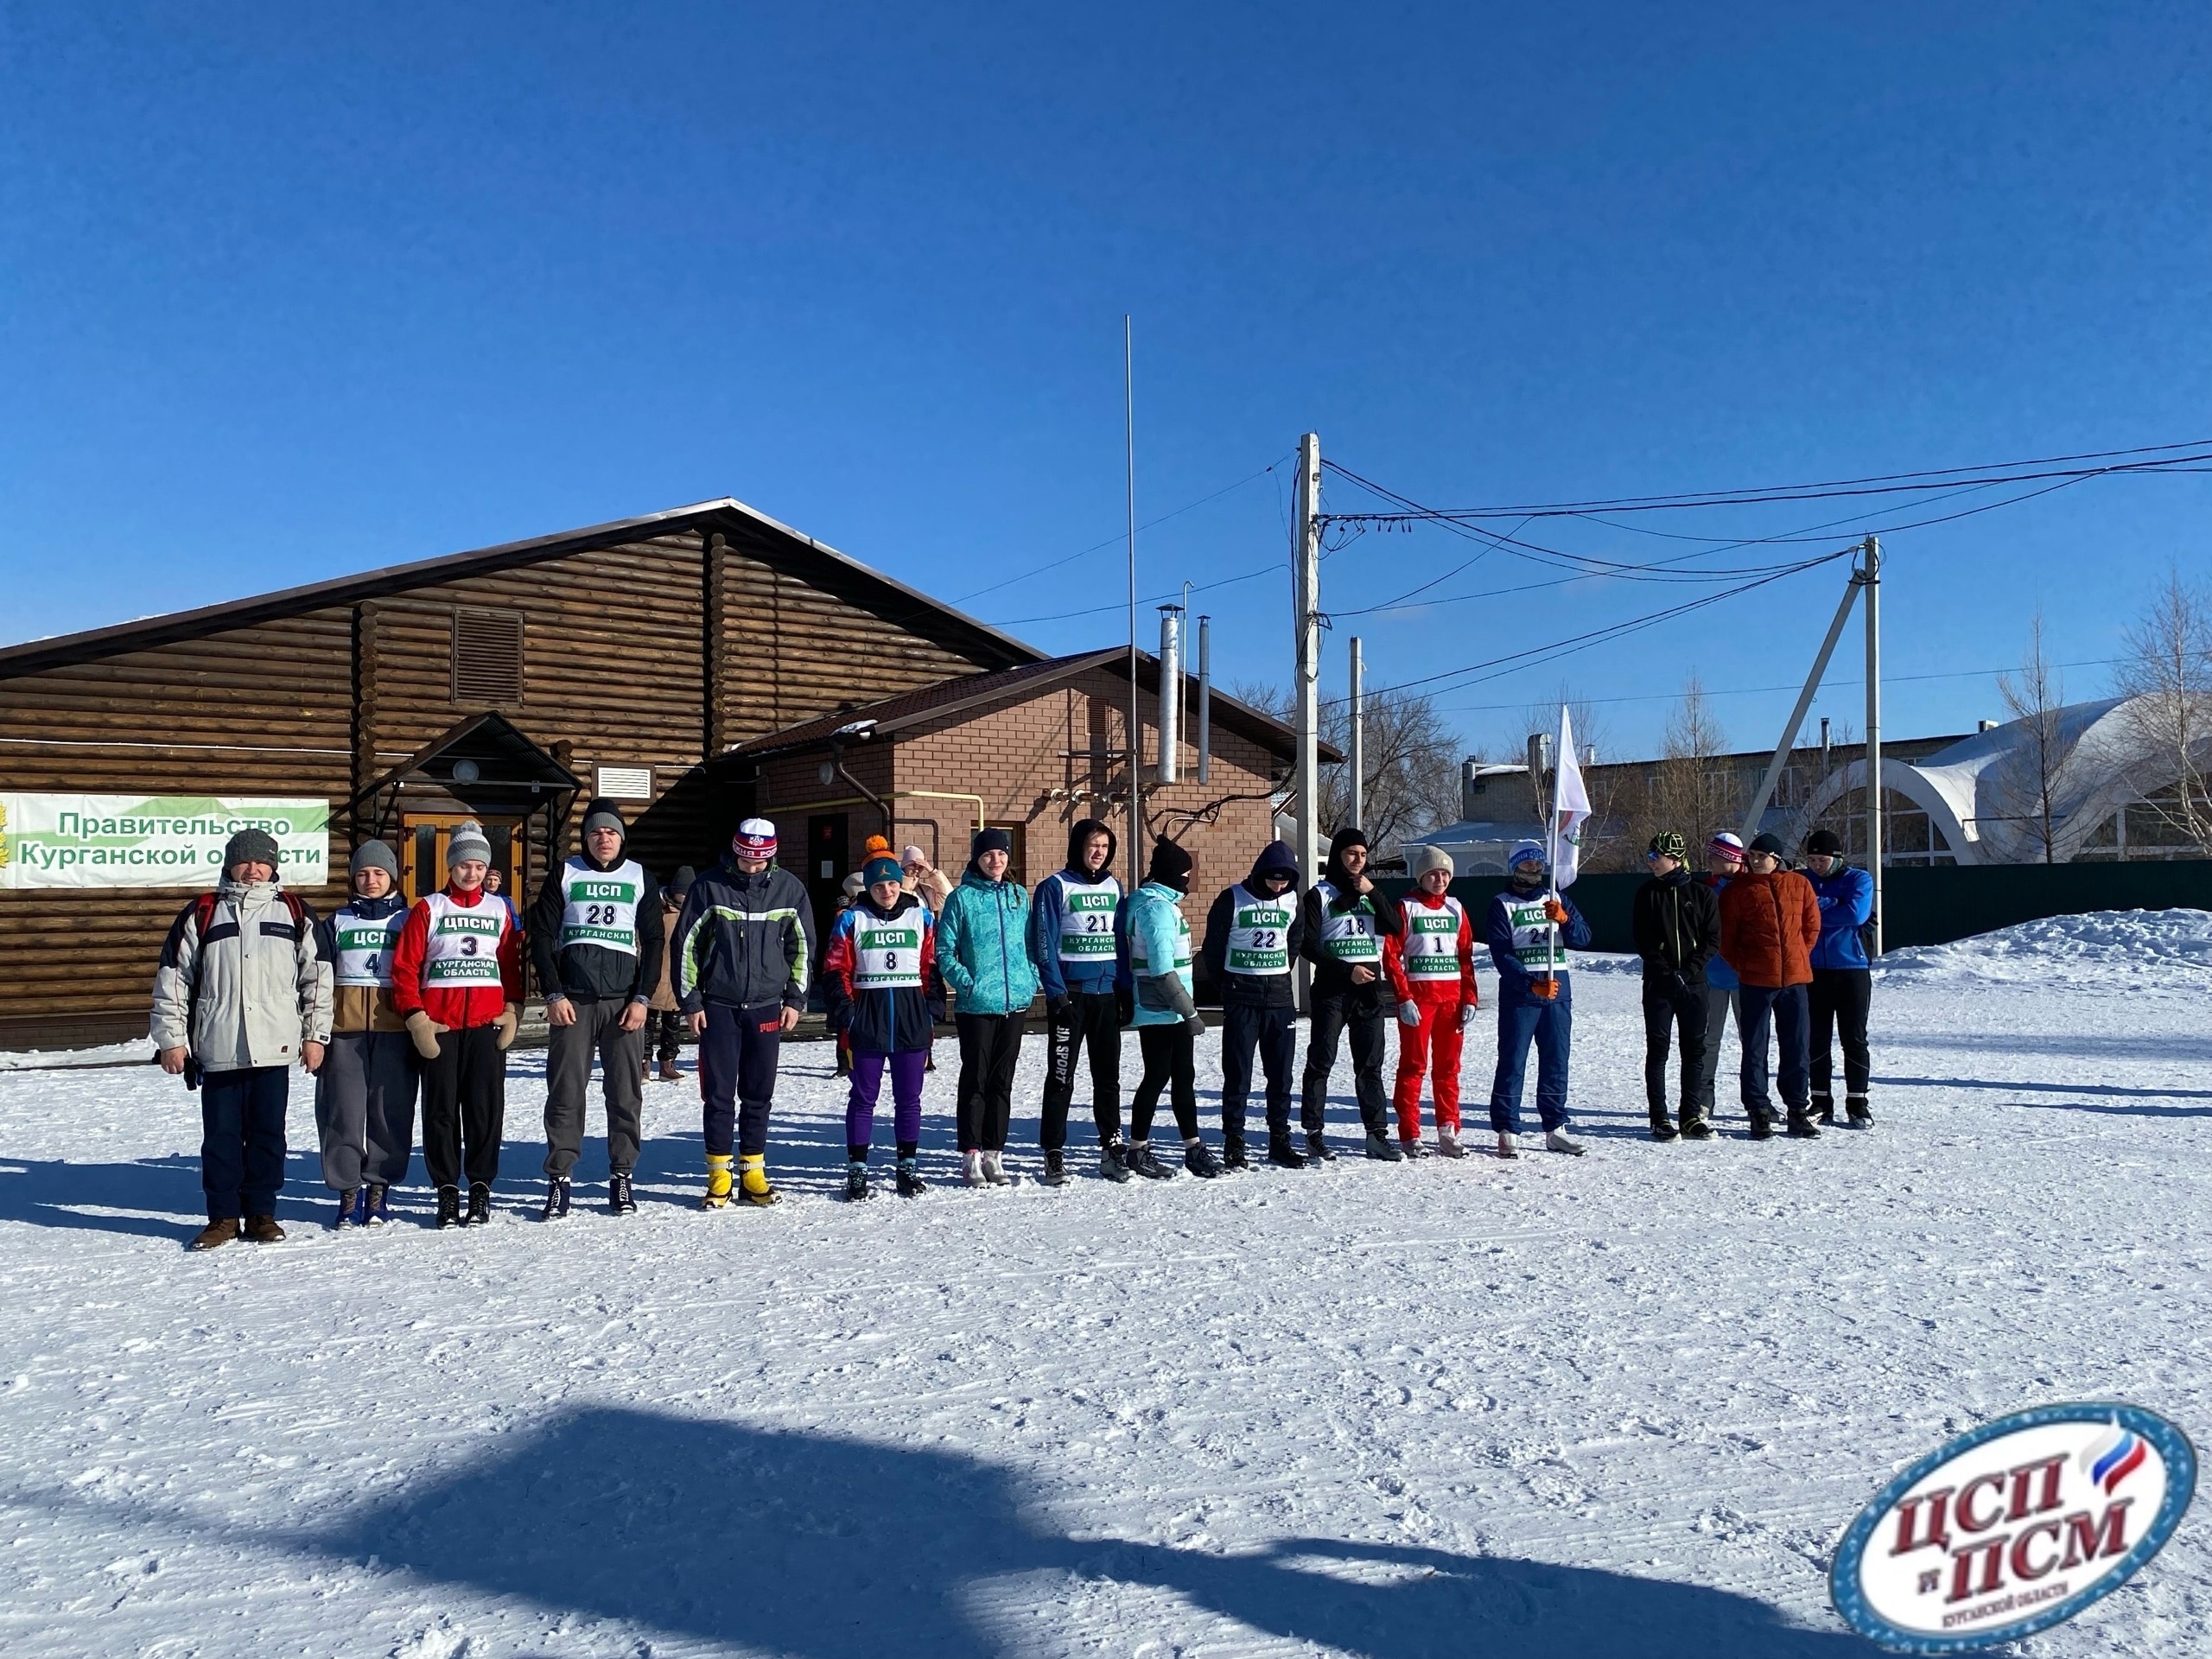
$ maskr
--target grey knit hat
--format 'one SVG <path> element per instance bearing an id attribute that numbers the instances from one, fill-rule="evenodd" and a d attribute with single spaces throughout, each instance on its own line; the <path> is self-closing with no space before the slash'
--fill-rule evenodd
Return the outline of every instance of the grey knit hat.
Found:
<path id="1" fill-rule="evenodd" d="M 235 832 L 226 842 L 223 855 L 223 870 L 226 874 L 242 862 L 262 862 L 269 864 L 274 871 L 281 871 L 281 855 L 277 842 L 268 832 L 257 828 L 247 828 Z"/>
<path id="2" fill-rule="evenodd" d="M 370 839 L 354 849 L 351 857 L 349 873 L 356 877 L 365 868 L 378 868 L 385 871 L 396 886 L 399 882 L 401 874 L 397 856 L 392 848 L 381 839 Z"/>
<path id="3" fill-rule="evenodd" d="M 455 827 L 449 839 L 446 861 L 448 870 L 463 861 L 476 860 L 488 864 L 491 861 L 491 847 L 483 828 L 474 820 L 468 820 Z"/>
<path id="4" fill-rule="evenodd" d="M 1416 879 L 1433 870 L 1442 870 L 1449 874 L 1454 873 L 1453 862 L 1449 855 L 1437 846 L 1424 844 L 1413 847 L 1408 853 L 1409 871 Z"/>
<path id="5" fill-rule="evenodd" d="M 605 798 L 596 798 L 588 804 L 582 828 L 586 835 L 596 830 L 610 829 L 626 838 L 627 827 L 615 802 Z"/>

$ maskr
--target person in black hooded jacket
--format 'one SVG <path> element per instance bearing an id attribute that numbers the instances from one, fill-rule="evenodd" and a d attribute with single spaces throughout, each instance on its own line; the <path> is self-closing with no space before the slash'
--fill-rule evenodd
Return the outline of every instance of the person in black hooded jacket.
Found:
<path id="1" fill-rule="evenodd" d="M 1117 838 L 1102 821 L 1086 817 L 1071 825 L 1065 866 L 1036 887 L 1029 914 L 1027 944 L 1046 1000 L 1050 1022 L 1050 1046 L 1040 1111 L 1039 1143 L 1045 1160 L 1044 1184 L 1055 1186 L 1065 1183 L 1064 1149 L 1078 1059 L 1088 1044 L 1094 1122 L 1101 1146 L 1102 1172 L 1109 1180 L 1126 1181 L 1129 1176 L 1122 1166 L 1119 1088 L 1121 1018 L 1116 988 L 1116 922 L 1124 890 L 1111 871 Z"/>
<path id="2" fill-rule="evenodd" d="M 1295 854 L 1284 842 L 1274 841 L 1260 852 L 1246 880 L 1224 889 L 1210 908 L 1201 954 L 1211 981 L 1218 991 L 1224 1009 L 1222 1118 L 1226 1163 L 1232 1168 L 1247 1166 L 1244 1127 L 1255 1053 L 1266 1070 L 1269 1162 L 1288 1168 L 1303 1168 L 1306 1160 L 1294 1145 L 1289 1114 L 1295 1050 L 1296 1011 L 1291 967 L 1301 952 L 1304 933 Z"/>
<path id="3" fill-rule="evenodd" d="M 1390 1012 L 1395 1007 L 1384 972 L 1382 939 L 1403 932 L 1403 912 L 1366 874 L 1368 841 L 1363 830 L 1349 826 L 1335 832 L 1323 877 L 1303 896 L 1301 953 L 1314 968 L 1309 1041 L 1302 1079 L 1301 1114 L 1308 1157 L 1327 1160 L 1335 1157 L 1324 1139 L 1326 1094 L 1340 1034 L 1349 1029 L 1357 1101 L 1366 1135 L 1367 1156 L 1382 1161 L 1402 1161 L 1403 1155 L 1390 1139 L 1382 1071 Z"/>
<path id="4" fill-rule="evenodd" d="M 1700 1088 L 1707 1038 L 1706 967 L 1719 946 L 1719 901 L 1713 890 L 1694 880 L 1688 867 L 1686 838 L 1679 832 L 1662 832 L 1652 837 L 1646 857 L 1654 874 L 1636 891 L 1631 901 L 1631 934 L 1643 964 L 1642 1000 L 1647 1038 L 1645 1073 L 1650 1132 L 1655 1141 L 1672 1141 L 1678 1132 L 1668 1112 L 1667 1064 L 1674 1028 L 1679 1025 L 1681 1068 L 1680 1134 L 1693 1140 L 1710 1137 L 1710 1076 Z"/>

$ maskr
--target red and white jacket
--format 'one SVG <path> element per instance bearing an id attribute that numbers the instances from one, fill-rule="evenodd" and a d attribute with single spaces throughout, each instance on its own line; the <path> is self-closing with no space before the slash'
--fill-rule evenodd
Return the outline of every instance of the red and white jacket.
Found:
<path id="1" fill-rule="evenodd" d="M 1478 1006 L 1478 993 L 1474 968 L 1475 931 L 1465 906 L 1452 895 L 1432 896 L 1416 886 L 1401 901 L 1406 925 L 1402 932 L 1385 936 L 1384 969 L 1396 999 L 1426 1007 Z"/>
<path id="2" fill-rule="evenodd" d="M 520 1005 L 524 1001 L 520 930 L 511 907 L 501 899 L 479 889 L 464 893 L 449 887 L 417 901 L 410 909 L 392 955 L 391 1003 L 403 1017 L 419 1009 L 448 1029 L 466 1029 L 493 1024 L 509 1004 Z"/>

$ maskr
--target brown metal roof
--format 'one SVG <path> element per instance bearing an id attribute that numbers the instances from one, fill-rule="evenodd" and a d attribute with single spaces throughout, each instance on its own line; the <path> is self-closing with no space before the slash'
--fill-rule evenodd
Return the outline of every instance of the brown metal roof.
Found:
<path id="1" fill-rule="evenodd" d="M 902 731 L 1030 698 L 1077 675 L 1097 668 L 1126 678 L 1128 649 L 1124 645 L 1034 662 L 995 671 L 956 677 L 832 714 L 815 717 L 728 749 L 726 755 L 756 760 L 822 747 L 842 736 L 851 744 L 895 737 Z M 1295 734 L 1288 725 L 1217 688 L 1210 693 L 1213 718 L 1284 760 L 1295 756 Z M 1137 683 L 1145 690 L 1158 691 L 1159 662 L 1151 653 L 1137 652 Z M 1325 742 L 1319 747 L 1325 761 L 1342 761 L 1343 753 Z"/>
<path id="2" fill-rule="evenodd" d="M 735 550 L 791 569 L 794 575 L 902 626 L 913 626 L 980 660 L 1010 665 L 1039 662 L 1042 654 L 1022 641 L 866 565 L 729 497 L 588 527 L 402 564 L 181 612 L 0 648 L 0 679 L 100 658 L 435 584 L 461 576 L 518 568 L 649 536 L 721 531 Z"/>

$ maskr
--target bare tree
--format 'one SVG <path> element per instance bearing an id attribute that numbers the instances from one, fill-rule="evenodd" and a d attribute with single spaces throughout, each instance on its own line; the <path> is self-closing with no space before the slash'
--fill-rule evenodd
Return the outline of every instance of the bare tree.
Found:
<path id="1" fill-rule="evenodd" d="M 1458 819 L 1459 804 L 1459 739 L 1427 695 L 1384 689 L 1369 692 L 1363 699 L 1363 829 L 1376 850 L 1398 844 L 1405 836 Z M 1351 792 L 1347 765 L 1324 766 L 1318 817 L 1324 833 L 1331 834 L 1348 823 Z M 1295 711 L 1292 694 L 1269 683 L 1238 683 L 1231 694 L 1287 721 Z M 1347 749 L 1350 728 L 1349 705 L 1341 697 L 1323 702 L 1320 736 L 1339 749 Z"/>
<path id="2" fill-rule="evenodd" d="M 1732 828 L 1743 804 L 1735 773 L 1718 763 L 1726 753 L 1726 737 L 1698 676 L 1689 676 L 1666 725 L 1660 762 L 1644 771 L 1642 799 L 1623 804 L 1620 865 L 1630 868 L 1655 832 L 1681 831 L 1694 846 L 1718 829 Z"/>
<path id="3" fill-rule="evenodd" d="M 2140 806 L 2179 838 L 2212 855 L 2212 790 L 2208 790 L 2207 762 L 2212 750 L 2212 598 L 2183 582 L 2177 569 L 2172 570 L 2126 638 L 2127 653 L 2117 677 L 2120 693 L 2129 699 L 2128 721 L 2133 736 L 2151 767 L 2176 777 L 2171 800 L 2160 791 Z"/>
<path id="4" fill-rule="evenodd" d="M 2024 728 L 2027 738 L 2019 756 L 2019 780 L 2030 830 L 2045 864 L 2054 863 L 2058 816 L 2055 804 L 2059 774 L 2065 759 L 2062 717 L 2063 701 L 2063 677 L 2048 658 L 2044 645 L 2044 619 L 2039 609 L 2031 622 L 2029 646 L 2018 675 L 1999 675 L 1999 692 L 2008 711 Z"/>

